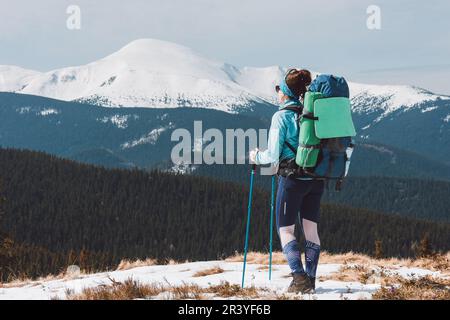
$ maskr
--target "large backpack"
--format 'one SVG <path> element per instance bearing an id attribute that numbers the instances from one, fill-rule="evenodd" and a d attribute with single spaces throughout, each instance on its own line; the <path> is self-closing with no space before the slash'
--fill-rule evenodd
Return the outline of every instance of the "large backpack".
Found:
<path id="1" fill-rule="evenodd" d="M 318 92 L 322 93 L 324 98 L 339 97 L 344 97 L 349 98 L 349 88 L 345 78 L 326 74 L 318 75 L 311 84 L 309 88 L 309 92 Z"/>
<path id="2" fill-rule="evenodd" d="M 344 78 L 330 75 L 320 75 L 311 84 L 309 90 L 305 95 L 303 112 L 300 116 L 300 129 L 298 150 L 293 149 L 296 154 L 295 163 L 297 168 L 296 177 L 301 177 L 325 180 L 336 180 L 336 190 L 340 190 L 342 182 L 347 175 L 354 146 L 353 138 L 356 134 L 352 119 L 348 85 Z"/>

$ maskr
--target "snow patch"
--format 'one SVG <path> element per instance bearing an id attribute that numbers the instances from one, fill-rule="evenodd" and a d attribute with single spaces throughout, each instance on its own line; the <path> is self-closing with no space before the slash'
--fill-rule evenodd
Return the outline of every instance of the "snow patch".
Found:
<path id="1" fill-rule="evenodd" d="M 446 116 L 443 120 L 445 122 L 450 122 L 450 114 Z"/>
<path id="2" fill-rule="evenodd" d="M 173 128 L 173 125 L 171 121 L 168 126 L 157 128 L 152 130 L 147 134 L 135 140 L 121 144 L 121 148 L 123 149 L 127 149 L 135 147 L 139 145 L 148 144 L 155 145 L 159 138 L 162 133 L 168 129 Z"/>
<path id="3" fill-rule="evenodd" d="M 436 106 L 432 106 L 434 107 L 428 107 L 424 109 L 421 110 L 422 113 L 424 113 L 432 111 L 437 109 L 438 107 Z"/>
<path id="4" fill-rule="evenodd" d="M 32 108 L 30 107 L 22 107 L 17 109 L 16 108 L 16 112 L 18 112 L 20 114 L 25 114 L 30 113 Z"/>
<path id="5" fill-rule="evenodd" d="M 48 108 L 48 109 L 41 110 L 38 114 L 42 116 L 55 115 L 59 114 L 61 112 L 57 110 L 52 108 Z"/>
<path id="6" fill-rule="evenodd" d="M 391 162 L 392 164 L 396 164 L 397 162 L 397 157 L 395 153 L 391 150 L 387 149 L 386 147 L 373 145 L 369 144 L 365 144 L 362 146 L 371 149 L 373 149 L 381 153 L 385 153 L 391 156 Z"/>
<path id="7" fill-rule="evenodd" d="M 103 123 L 107 123 L 109 122 L 116 126 L 117 128 L 122 129 L 126 129 L 128 126 L 128 121 L 131 117 L 135 120 L 139 119 L 139 115 L 117 115 L 117 114 L 110 117 L 104 117 L 96 120 L 99 121 Z"/>
<path id="8" fill-rule="evenodd" d="M 168 113 L 164 113 L 164 114 L 160 116 L 158 114 L 157 118 L 158 120 L 163 121 L 167 119 L 168 117 Z"/>
<path id="9" fill-rule="evenodd" d="M 183 175 L 187 174 L 191 174 L 192 172 L 196 170 L 196 166 L 192 165 L 193 164 L 188 164 L 181 162 L 182 163 L 175 164 L 168 170 L 166 171 L 170 172 Z"/>

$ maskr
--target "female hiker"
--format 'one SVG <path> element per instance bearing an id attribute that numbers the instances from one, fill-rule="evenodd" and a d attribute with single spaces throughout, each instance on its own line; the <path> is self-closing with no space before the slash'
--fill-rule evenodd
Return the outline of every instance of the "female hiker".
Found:
<path id="1" fill-rule="evenodd" d="M 320 242 L 317 228 L 321 198 L 324 191 L 324 181 L 307 178 L 286 177 L 279 175 L 278 182 L 278 189 L 276 199 L 276 215 L 277 229 L 282 248 L 292 272 L 293 279 L 288 289 L 289 292 L 306 293 L 314 291 L 315 287 L 315 280 L 320 250 Z M 296 157 L 294 151 L 298 148 L 299 134 L 299 126 L 297 118 L 303 107 L 302 102 L 308 86 L 311 82 L 311 73 L 306 70 L 291 69 L 286 74 L 279 86 L 276 86 L 280 105 L 279 109 L 272 118 L 267 150 L 263 151 L 256 149 L 250 152 L 250 160 L 258 165 L 263 164 L 282 164 Z M 305 268 L 302 263 L 300 250 L 294 231 L 297 218 L 299 219 L 306 240 L 305 247 Z"/>

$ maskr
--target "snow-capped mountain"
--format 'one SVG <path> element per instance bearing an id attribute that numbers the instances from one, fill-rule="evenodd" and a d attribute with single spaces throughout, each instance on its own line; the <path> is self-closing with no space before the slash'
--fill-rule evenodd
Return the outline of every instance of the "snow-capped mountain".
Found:
<path id="1" fill-rule="evenodd" d="M 113 54 L 84 66 L 70 67 L 42 73 L 11 66 L 0 66 L 0 91 L 28 94 L 66 101 L 85 102 L 99 106 L 146 107 L 153 110 L 164 108 L 191 107 L 207 108 L 211 111 L 224 111 L 228 113 L 250 115 L 268 121 L 276 109 L 276 98 L 274 87 L 286 71 L 285 67 L 273 66 L 264 68 L 246 67 L 239 68 L 230 64 L 204 57 L 190 49 L 173 43 L 149 39 L 143 39 L 132 42 Z M 431 93 L 423 89 L 404 85 L 371 85 L 349 82 L 352 100 L 353 116 L 359 139 L 369 143 L 378 143 L 414 152 L 449 165 L 450 135 L 450 97 Z M 149 141 L 150 131 L 126 141 L 117 141 L 133 150 L 137 148 L 135 141 Z M 41 108 L 39 112 L 64 117 L 52 103 Z M 21 115 L 25 115 L 30 105 L 21 104 L 14 109 Z M 214 115 L 216 129 L 223 121 L 224 115 L 220 112 Z M 5 139 L 8 132 L 4 131 L 1 139 L 10 146 L 15 138 Z M 189 113 L 200 114 L 186 109 L 182 113 L 184 118 L 191 119 Z M 29 101 L 34 107 L 37 100 L 30 97 L 24 97 L 24 101 Z M 3 99 L 19 101 L 18 97 L 3 95 Z M 162 123 L 157 123 L 152 129 L 158 130 Z M 125 119 L 116 119 L 120 124 Z M 14 124 L 9 130 L 15 131 Z M 3 116 L 14 118 L 11 114 Z M 229 126 L 234 129 L 236 123 Z"/>
<path id="2" fill-rule="evenodd" d="M 64 68 L 42 73 L 6 66 L 0 66 L 0 91 L 5 91 L 43 96 L 68 101 L 86 101 L 100 106 L 143 107 L 155 108 L 188 106 L 210 108 L 230 112 L 249 107 L 255 103 L 269 103 L 276 104 L 276 97 L 274 87 L 287 69 L 279 66 L 261 68 L 247 67 L 239 68 L 230 64 L 204 57 L 191 49 L 174 43 L 151 39 L 141 39 L 130 43 L 116 52 L 100 60 L 81 66 Z M 422 89 L 409 86 L 390 86 L 350 83 L 354 111 L 361 113 L 381 112 L 381 117 L 400 109 L 408 109 L 429 102 L 440 100 L 450 100 L 450 97 L 437 95 Z"/>
<path id="3" fill-rule="evenodd" d="M 39 72 L 25 69 L 15 66 L 10 66 L 0 65 L 0 91 L 7 92 L 19 92 L 33 80 L 37 76 L 40 74 Z"/>
<path id="4" fill-rule="evenodd" d="M 381 111 L 381 114 L 377 121 L 394 112 L 401 111 L 409 111 L 413 109 L 417 109 L 424 113 L 438 108 L 429 105 L 432 103 L 443 101 L 450 101 L 450 96 L 438 95 L 424 89 L 416 87 L 403 85 L 368 85 L 353 83 L 349 84 L 351 90 L 352 104 L 353 111 L 360 114 L 367 114 Z"/>
<path id="5" fill-rule="evenodd" d="M 263 102 L 260 97 L 247 88 L 234 81 L 233 76 L 240 71 L 229 65 L 218 61 L 205 58 L 186 47 L 163 41 L 146 39 L 134 41 L 116 52 L 102 59 L 84 66 L 64 68 L 37 75 L 27 83 L 25 88 L 12 91 L 49 97 L 69 101 L 75 100 L 92 102 L 99 105 L 133 107 L 176 107 L 180 106 L 207 107 L 230 112 L 235 107 L 244 107 L 256 102 Z"/>

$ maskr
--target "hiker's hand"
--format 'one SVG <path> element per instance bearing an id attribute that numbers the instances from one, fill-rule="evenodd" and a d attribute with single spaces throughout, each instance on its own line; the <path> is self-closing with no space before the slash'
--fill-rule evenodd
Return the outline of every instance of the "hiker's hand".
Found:
<path id="1" fill-rule="evenodd" d="M 249 155 L 249 159 L 251 163 L 255 163 L 256 161 L 256 156 L 259 151 L 259 149 L 257 148 L 255 149 L 251 151 L 250 151 Z"/>

